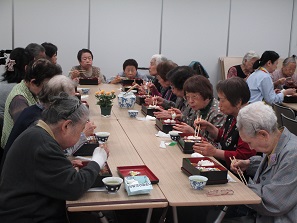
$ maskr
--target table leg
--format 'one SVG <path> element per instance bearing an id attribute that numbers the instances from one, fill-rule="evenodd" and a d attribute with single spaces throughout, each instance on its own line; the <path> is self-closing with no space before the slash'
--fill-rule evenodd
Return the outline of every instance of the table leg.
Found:
<path id="1" fill-rule="evenodd" d="M 148 211 L 146 221 L 146 223 L 150 223 L 152 214 L 153 208 L 149 208 Z"/>
<path id="2" fill-rule="evenodd" d="M 178 219 L 177 208 L 176 206 L 172 206 L 173 216 L 173 221 L 174 223 L 178 223 Z"/>

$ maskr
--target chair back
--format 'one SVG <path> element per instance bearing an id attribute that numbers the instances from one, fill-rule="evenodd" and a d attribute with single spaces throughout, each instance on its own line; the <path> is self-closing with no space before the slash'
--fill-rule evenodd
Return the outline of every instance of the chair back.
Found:
<path id="1" fill-rule="evenodd" d="M 277 117 L 278 126 L 280 127 L 283 126 L 281 115 L 282 114 L 283 114 L 287 117 L 293 119 L 295 119 L 295 111 L 294 113 L 293 109 L 287 107 L 274 103 L 273 106 L 273 108 Z"/>
<path id="2" fill-rule="evenodd" d="M 296 135 L 297 135 L 297 120 L 293 119 L 292 119 L 288 117 L 283 114 L 281 114 L 282 121 L 283 125 L 284 126 L 292 133 Z"/>

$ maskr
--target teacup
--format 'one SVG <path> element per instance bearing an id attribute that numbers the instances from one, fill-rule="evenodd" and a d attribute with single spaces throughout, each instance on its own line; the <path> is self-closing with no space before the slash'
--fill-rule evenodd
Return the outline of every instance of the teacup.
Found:
<path id="1" fill-rule="evenodd" d="M 205 186 L 208 180 L 208 178 L 200 175 L 193 175 L 189 177 L 190 184 L 192 188 L 198 190 L 202 190 Z"/>
<path id="2" fill-rule="evenodd" d="M 110 135 L 110 133 L 108 132 L 96 132 L 95 135 L 98 141 L 101 142 L 106 142 L 108 139 Z"/>

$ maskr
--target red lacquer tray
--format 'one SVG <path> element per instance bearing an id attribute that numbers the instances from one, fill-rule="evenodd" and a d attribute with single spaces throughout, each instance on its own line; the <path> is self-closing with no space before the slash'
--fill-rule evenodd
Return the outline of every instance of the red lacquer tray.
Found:
<path id="1" fill-rule="evenodd" d="M 160 181 L 159 180 L 149 168 L 145 165 L 138 165 L 136 166 L 121 166 L 117 167 L 118 172 L 121 177 L 131 176 L 130 174 L 130 170 L 131 171 L 141 172 L 137 175 L 146 175 L 150 180 L 152 184 L 156 184 Z"/>

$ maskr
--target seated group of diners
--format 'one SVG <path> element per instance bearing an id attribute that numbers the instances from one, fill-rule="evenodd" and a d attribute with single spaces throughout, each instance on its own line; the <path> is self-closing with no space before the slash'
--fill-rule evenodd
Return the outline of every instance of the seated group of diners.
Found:
<path id="1" fill-rule="evenodd" d="M 200 133 L 202 141 L 194 144 L 193 150 L 201 155 L 214 157 L 228 169 L 236 174 L 239 167 L 245 172 L 245 176 L 249 180 L 247 186 L 262 199 L 261 203 L 248 206 L 258 222 L 295 222 L 297 213 L 297 200 L 294 195 L 297 189 L 297 177 L 294 172 L 297 167 L 297 138 L 284 127 L 279 130 L 276 116 L 271 106 L 274 103 L 281 103 L 285 96 L 295 94 L 297 85 L 296 62 L 294 55 L 285 59 L 281 70 L 276 70 L 279 56 L 275 51 L 265 51 L 260 58 L 254 51 L 249 51 L 243 58 L 242 64 L 230 68 L 226 80 L 219 81 L 216 86 L 217 100 L 214 95 L 214 89 L 203 66 L 198 62 L 200 66 L 179 65 L 160 54 L 152 55 L 149 67 L 149 76 L 138 71 L 138 62 L 134 59 L 127 59 L 123 64 L 123 71 L 108 79 L 101 73 L 100 68 L 93 66 L 93 53 L 87 49 L 80 50 L 77 55 L 79 65 L 72 68 L 69 74 L 63 75 L 61 67 L 57 63 L 57 47 L 50 43 L 37 44 L 33 43 L 24 48 L 17 48 L 12 51 L 5 67 L 6 70 L 0 83 L 0 114 L 3 124 L 1 140 L 0 222 L 66 222 L 66 200 L 74 200 L 79 198 L 91 187 L 109 155 L 109 150 L 106 145 L 95 149 L 90 162 L 84 168 L 81 161 L 68 159 L 94 132 L 96 127 L 89 117 L 89 110 L 74 94 L 80 78 L 97 78 L 99 83 L 119 84 L 125 79 L 142 79 L 144 84 L 138 85 L 138 93 L 147 96 L 144 103 L 151 104 L 156 102 L 160 109 L 153 114 L 158 118 L 171 118 L 174 112 L 179 122 L 173 128 L 184 133 L 194 133 L 197 126 L 201 129 Z M 235 157 L 235 162 L 230 162 Z"/>

